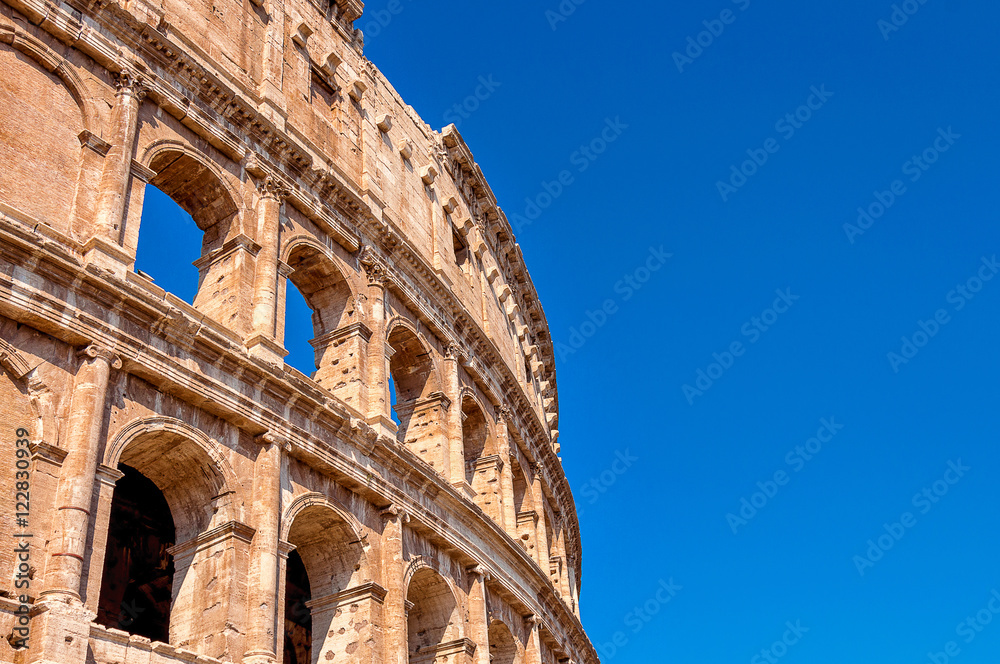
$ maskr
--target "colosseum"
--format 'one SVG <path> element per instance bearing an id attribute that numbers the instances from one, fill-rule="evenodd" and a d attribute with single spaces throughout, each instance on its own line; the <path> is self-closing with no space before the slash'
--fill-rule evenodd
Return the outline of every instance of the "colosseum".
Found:
<path id="1" fill-rule="evenodd" d="M 0 533 L 0 661 L 22 664 L 316 663 L 441 664 L 597 664 L 598 658 L 579 620 L 581 545 L 575 504 L 560 462 L 555 364 L 547 322 L 513 233 L 467 144 L 453 125 L 436 131 L 421 120 L 363 53 L 360 0 L 0 0 L 0 420 L 0 489 L 4 497 Z M 135 267 L 144 199 L 150 185 L 172 199 L 202 231 L 197 295 L 185 302 Z M 290 281 L 311 308 L 316 369 L 309 376 L 286 365 L 285 300 Z"/>

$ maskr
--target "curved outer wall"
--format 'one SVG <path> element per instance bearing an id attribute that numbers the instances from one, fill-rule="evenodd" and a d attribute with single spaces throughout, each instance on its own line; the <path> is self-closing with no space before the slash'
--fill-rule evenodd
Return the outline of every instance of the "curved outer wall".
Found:
<path id="1" fill-rule="evenodd" d="M 3 435 L 0 489 L 14 501 L 18 426 L 30 441 L 29 563 L 7 552 L 0 562 L 0 662 L 286 662 L 296 619 L 310 615 L 310 662 L 597 663 L 597 657 L 579 621 L 580 541 L 574 501 L 560 464 L 554 357 L 547 323 L 510 227 L 467 146 L 453 125 L 436 132 L 423 122 L 363 55 L 360 0 L 136 0 L 79 2 L 0 0 L 0 363 L 0 414 L 10 430 Z M 162 603 L 170 631 L 159 641 L 132 632 L 137 615 L 109 615 L 103 594 L 123 579 L 103 573 L 121 536 L 117 487 L 132 469 L 155 486 L 172 517 L 173 541 L 158 550 L 173 570 Z M 134 269 L 144 195 L 154 185 L 190 213 L 204 235 L 197 297 L 185 303 Z M 317 370 L 309 377 L 284 364 L 284 297 L 291 282 L 312 307 Z M 4 512 L 0 535 L 10 541 L 25 528 Z M 18 642 L 19 612 L 30 612 L 30 638 Z M 300 606 L 284 600 L 309 585 Z"/>

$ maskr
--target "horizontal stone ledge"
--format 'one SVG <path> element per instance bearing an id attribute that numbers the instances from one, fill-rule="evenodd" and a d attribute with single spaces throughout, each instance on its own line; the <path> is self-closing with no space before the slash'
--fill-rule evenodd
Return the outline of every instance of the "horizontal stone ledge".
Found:
<path id="1" fill-rule="evenodd" d="M 388 591 L 385 588 L 374 582 L 370 582 L 339 592 L 305 602 L 306 606 L 315 614 L 324 611 L 332 610 L 342 605 L 365 601 L 373 601 L 382 604 Z"/>

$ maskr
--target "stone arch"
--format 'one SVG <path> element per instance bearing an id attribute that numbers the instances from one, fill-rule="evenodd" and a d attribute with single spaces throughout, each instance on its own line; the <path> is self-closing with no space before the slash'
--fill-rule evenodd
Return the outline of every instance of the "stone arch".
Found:
<path id="1" fill-rule="evenodd" d="M 71 233 L 84 157 L 81 147 L 96 126 L 94 104 L 81 79 L 60 55 L 43 42 L 16 26 L 2 26 L 0 30 L 0 67 L 5 73 L 0 82 L 0 113 L 5 119 L 0 131 L 0 161 L 5 165 L 0 171 L 0 199 L 32 218 L 66 233 Z M 44 175 L 46 196 L 36 195 L 40 172 Z"/>
<path id="2" fill-rule="evenodd" d="M 134 514 L 143 522 L 150 516 L 142 510 L 142 495 L 160 495 L 166 510 L 161 520 L 147 526 L 164 538 L 172 531 L 174 543 L 162 542 L 156 569 L 169 569 L 168 634 L 170 643 L 191 643 L 206 647 L 226 633 L 226 619 L 215 614 L 210 619 L 208 611 L 229 601 L 235 586 L 227 581 L 220 583 L 219 566 L 234 565 L 238 556 L 247 554 L 253 531 L 237 520 L 240 507 L 237 499 L 240 483 L 216 442 L 198 429 L 172 417 L 152 416 L 133 421 L 122 428 L 107 444 L 103 458 L 105 465 L 122 473 L 111 499 L 110 518 L 107 528 L 109 540 L 105 554 L 129 550 L 120 537 L 128 537 L 128 528 L 116 520 Z M 101 596 L 110 591 L 109 578 L 103 578 Z M 106 575 L 114 561 L 109 556 L 103 565 Z M 206 616 L 203 620 L 193 621 L 188 617 L 196 614 Z M 132 564 L 128 563 L 124 572 L 131 576 Z M 111 541 L 117 531 L 119 541 Z M 129 509 L 129 495 L 134 509 Z"/>
<path id="3" fill-rule="evenodd" d="M 516 458 L 511 458 L 511 465 L 513 496 L 516 525 L 515 533 L 518 543 L 531 557 L 536 558 L 535 550 L 537 537 L 535 507 L 534 503 L 533 488 L 524 470 Z"/>
<path id="4" fill-rule="evenodd" d="M 442 648 L 462 638 L 460 605 L 454 586 L 447 577 L 422 560 L 418 560 L 408 568 L 406 581 L 407 617 L 407 647 L 408 659 L 411 664 L 420 664 L 434 662 Z"/>
<path id="5" fill-rule="evenodd" d="M 392 351 L 389 361 L 389 373 L 395 393 L 392 408 L 398 419 L 398 437 L 406 446 L 441 473 L 447 474 L 448 460 L 444 454 L 447 433 L 446 414 L 449 406 L 441 390 L 439 376 L 430 346 L 407 319 L 397 316 L 392 319 L 386 327 L 386 342 Z"/>
<path id="6" fill-rule="evenodd" d="M 329 660 L 360 662 L 367 656 L 366 643 L 371 623 L 371 601 L 383 599 L 371 582 L 361 525 L 349 512 L 318 493 L 309 493 L 295 499 L 286 511 L 282 521 L 281 534 L 293 549 L 287 561 L 284 603 L 285 611 L 283 650 L 290 650 L 284 659 L 299 664 L 314 664 Z M 301 569 L 298 575 L 293 574 L 296 568 Z"/>
<path id="7" fill-rule="evenodd" d="M 194 263 L 198 271 L 197 289 L 192 303 L 198 309 L 224 325 L 235 326 L 238 315 L 240 294 L 244 291 L 245 267 L 249 260 L 234 257 L 238 251 L 256 253 L 256 246 L 241 235 L 240 215 L 243 201 L 232 182 L 232 177 L 204 154 L 182 141 L 171 139 L 154 142 L 143 149 L 139 161 L 151 171 L 148 183 L 168 197 L 189 215 L 202 234 L 200 256 Z M 141 220 L 151 221 L 148 216 L 139 215 L 139 224 L 135 224 L 136 215 L 130 213 L 124 233 L 127 250 L 138 251 Z M 136 177 L 132 186 L 137 192 L 133 199 L 139 201 L 144 200 L 145 184 Z M 177 265 L 176 269 L 187 269 L 185 265 Z"/>
<path id="8" fill-rule="evenodd" d="M 280 537 L 287 542 L 292 524 L 299 514 L 310 507 L 321 506 L 336 512 L 339 517 L 349 524 L 357 539 L 361 538 L 365 533 L 364 528 L 360 522 L 347 507 L 319 492 L 309 492 L 296 497 L 285 510 L 281 523 Z"/>
<path id="9" fill-rule="evenodd" d="M 462 423 L 465 466 L 465 477 L 470 485 L 474 485 L 477 472 L 477 466 L 484 457 L 494 456 L 497 454 L 495 437 L 484 407 L 471 391 L 466 389 L 462 391 L 461 400 Z"/>
<path id="10" fill-rule="evenodd" d="M 99 117 L 93 100 L 82 79 L 68 62 L 58 53 L 43 42 L 15 25 L 0 27 L 0 43 L 10 44 L 13 48 L 25 54 L 62 81 L 80 108 L 84 130 L 93 131 L 98 124 Z"/>
<path id="11" fill-rule="evenodd" d="M 178 419 L 164 416 L 154 416 L 133 421 L 121 428 L 108 444 L 104 456 L 104 465 L 114 468 L 123 463 L 137 470 L 153 482 L 163 492 L 177 523 L 177 537 L 179 542 L 187 541 L 212 526 L 235 520 L 238 516 L 238 506 L 234 504 L 233 498 L 240 483 L 231 466 L 219 449 L 218 443 L 200 430 Z"/>
<path id="12" fill-rule="evenodd" d="M 366 356 L 367 336 L 355 325 L 361 318 L 357 310 L 357 294 L 347 276 L 349 270 L 327 247 L 309 235 L 297 235 L 282 244 L 281 260 L 290 268 L 287 278 L 299 292 L 312 312 L 313 339 L 309 342 L 314 347 L 316 372 L 313 379 L 353 406 L 360 409 L 360 387 L 364 382 L 362 358 Z"/>
<path id="13" fill-rule="evenodd" d="M 490 664 L 523 664 L 525 659 L 523 645 L 508 626 L 503 621 L 493 619 L 490 623 L 488 631 L 489 655 Z"/>
<path id="14" fill-rule="evenodd" d="M 215 162 L 187 143 L 174 139 L 163 139 L 152 143 L 145 147 L 139 161 L 154 173 L 150 180 L 152 184 L 176 201 L 189 214 L 204 232 L 220 221 L 229 220 L 240 211 L 243 198 Z"/>

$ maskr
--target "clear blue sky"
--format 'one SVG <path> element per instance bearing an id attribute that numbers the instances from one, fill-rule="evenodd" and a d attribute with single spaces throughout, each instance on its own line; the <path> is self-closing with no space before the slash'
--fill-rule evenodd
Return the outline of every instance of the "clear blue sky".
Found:
<path id="1" fill-rule="evenodd" d="M 368 34 L 367 54 L 432 127 L 461 118 L 460 128 L 508 215 L 534 213 L 525 197 L 547 205 L 517 234 L 556 340 L 566 345 L 558 362 L 563 460 L 580 508 L 584 550 L 582 620 L 607 662 L 747 662 L 992 664 L 1000 659 L 1000 617 L 989 608 L 993 589 L 1000 591 L 1000 450 L 997 328 L 1000 288 L 989 259 L 1000 255 L 998 43 L 995 35 L 1000 6 L 968 0 L 911 0 L 892 28 L 893 2 L 791 3 L 760 0 L 614 3 L 587 0 L 552 28 L 559 1 L 482 3 L 422 0 L 370 1 L 359 24 Z M 674 56 L 709 28 L 721 33 L 684 61 Z M 805 445 L 824 426 L 822 450 L 812 455 Z M 560 195 L 537 199 L 566 170 Z M 742 498 L 764 506 L 740 516 Z M 959 627 L 978 612 L 983 625 Z M 764 505 L 757 482 L 774 495 Z"/>

